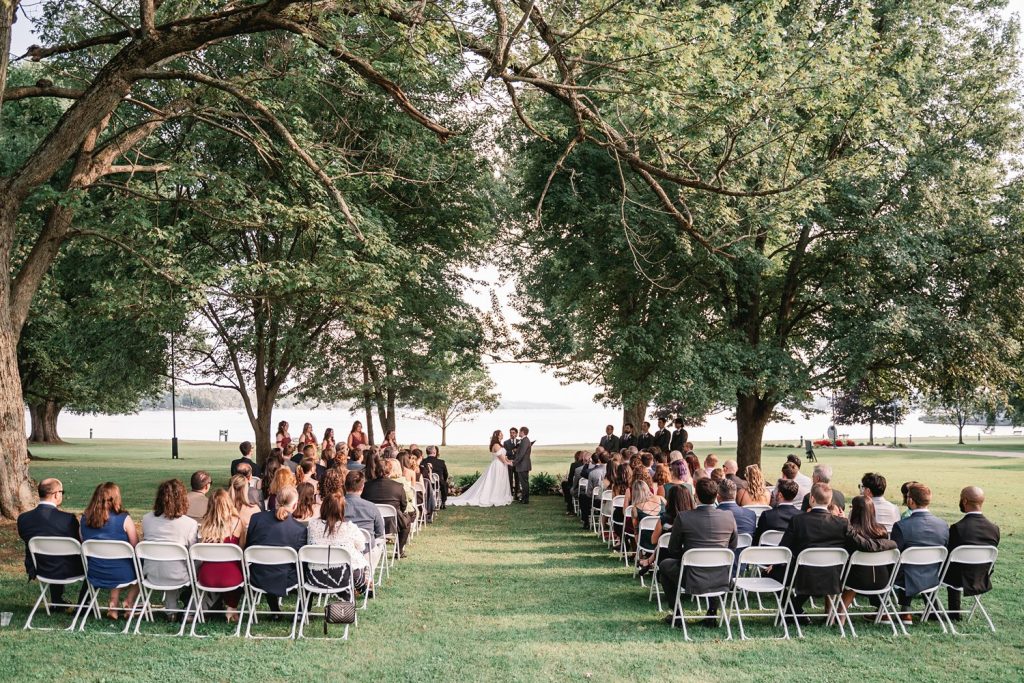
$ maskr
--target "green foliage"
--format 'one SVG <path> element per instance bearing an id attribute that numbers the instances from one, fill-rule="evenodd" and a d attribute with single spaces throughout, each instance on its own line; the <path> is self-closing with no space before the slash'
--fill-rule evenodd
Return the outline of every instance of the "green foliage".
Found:
<path id="1" fill-rule="evenodd" d="M 452 491 L 455 496 L 469 488 L 482 476 L 479 470 L 471 474 L 458 475 L 449 479 L 452 486 Z"/>
<path id="2" fill-rule="evenodd" d="M 544 472 L 535 474 L 531 474 L 529 483 L 530 495 L 535 496 L 562 495 L 561 484 L 560 480 L 555 476 Z"/>

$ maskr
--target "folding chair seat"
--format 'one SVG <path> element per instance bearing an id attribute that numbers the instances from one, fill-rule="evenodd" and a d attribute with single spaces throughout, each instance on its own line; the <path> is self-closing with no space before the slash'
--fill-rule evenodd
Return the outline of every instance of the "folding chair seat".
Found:
<path id="1" fill-rule="evenodd" d="M 243 617 L 246 613 L 249 596 L 247 585 L 247 569 L 242 548 L 232 543 L 197 543 L 189 547 L 189 555 L 192 562 L 195 585 L 194 610 L 190 632 L 190 636 L 203 637 L 196 633 L 197 623 L 204 622 L 207 614 L 228 614 L 228 609 L 214 610 L 206 607 L 206 601 L 216 596 L 239 590 L 241 594 L 238 610 L 238 620 L 234 632 L 235 637 L 240 636 Z M 217 563 L 237 562 L 241 567 L 242 581 L 232 586 L 213 586 L 204 584 L 201 578 L 201 572 L 197 567 L 206 562 Z"/>
<path id="2" fill-rule="evenodd" d="M 136 618 L 134 633 L 139 634 L 143 618 L 152 623 L 154 610 L 167 614 L 180 614 L 181 626 L 175 635 L 180 636 L 184 634 L 195 599 L 194 570 L 187 547 L 177 543 L 150 541 L 141 541 L 136 545 L 135 550 L 140 570 L 140 591 L 142 603 Z M 186 580 L 170 582 L 147 578 L 146 565 L 152 562 L 180 562 L 186 573 Z M 153 594 L 173 590 L 179 590 L 189 588 L 189 598 L 184 608 L 153 608 Z"/>
<path id="3" fill-rule="evenodd" d="M 900 607 L 899 616 L 919 614 L 923 622 L 934 613 L 944 633 L 949 633 L 947 625 L 953 626 L 938 597 L 938 594 L 944 580 L 947 567 L 948 550 L 942 546 L 921 546 L 905 548 L 901 554 L 899 570 L 904 573 L 908 567 L 937 567 L 935 580 L 911 597 L 923 597 L 926 606 L 920 612 Z M 905 577 L 897 575 L 893 583 L 893 592 L 906 594 Z M 901 618 L 900 626 L 904 634 L 908 634 Z"/>
<path id="4" fill-rule="evenodd" d="M 826 615 L 797 614 L 793 599 L 797 595 L 796 588 L 796 583 L 802 572 L 822 571 L 828 569 L 839 569 L 841 577 L 848 560 L 848 554 L 846 550 L 841 548 L 807 548 L 800 553 L 790 575 L 786 593 L 784 612 L 787 616 L 792 615 L 796 626 L 798 637 L 803 638 L 799 617 L 825 616 L 827 625 L 832 623 L 836 615 L 843 615 L 847 623 L 849 620 L 839 594 L 826 596 Z M 845 628 L 843 620 L 835 620 L 840 628 L 841 636 L 845 638 Z"/>
<path id="5" fill-rule="evenodd" d="M 290 547 L 272 546 L 257 546 L 249 546 L 244 551 L 244 565 L 246 569 L 247 585 L 249 593 L 249 609 L 245 633 L 246 638 L 275 640 L 280 639 L 294 639 L 304 597 L 297 551 Z M 263 566 L 289 566 L 294 568 L 296 578 L 295 583 L 286 587 L 284 596 L 296 592 L 296 603 L 293 614 L 291 631 L 288 636 L 256 636 L 252 634 L 252 625 L 258 622 L 258 614 L 273 615 L 283 614 L 267 610 L 262 611 L 258 609 L 263 596 L 268 592 L 254 583 L 253 568 Z"/>
<path id="6" fill-rule="evenodd" d="M 884 617 L 888 617 L 894 635 L 898 635 L 896 623 L 898 611 L 892 600 L 892 586 L 899 568 L 900 558 L 900 552 L 895 549 L 883 551 L 873 552 L 855 551 L 850 557 L 843 578 L 843 589 L 853 591 L 855 596 L 860 595 L 877 598 L 880 602 L 878 610 L 867 612 L 851 612 L 844 610 L 848 616 L 861 616 L 874 615 L 876 624 L 882 623 Z M 857 568 L 873 568 L 877 570 L 888 567 L 889 577 L 884 586 L 877 589 L 866 589 L 858 587 L 850 582 L 850 577 Z M 853 637 L 857 637 L 854 623 L 850 619 L 849 626 Z"/>
<path id="7" fill-rule="evenodd" d="M 614 496 L 612 500 L 612 524 L 611 522 L 613 540 L 611 541 L 614 547 L 616 537 L 621 542 L 624 529 L 624 519 L 625 521 L 624 507 L 625 495 Z M 616 511 L 623 511 L 623 521 L 615 521 Z"/>
<path id="8" fill-rule="evenodd" d="M 384 539 L 387 544 L 393 544 L 393 551 L 387 555 L 387 560 L 384 564 L 384 570 L 389 578 L 390 574 L 390 569 L 399 558 L 398 512 L 394 506 L 387 504 L 375 504 L 383 517 L 385 528 L 385 534 Z M 393 527 L 394 531 L 387 531 L 389 524 L 389 518 Z"/>
<path id="9" fill-rule="evenodd" d="M 612 539 L 611 529 L 613 492 L 610 490 L 605 490 L 602 494 L 600 504 L 599 528 L 602 539 L 606 541 L 609 547 L 611 547 Z"/>
<path id="10" fill-rule="evenodd" d="M 675 604 L 673 608 L 672 623 L 680 622 L 685 640 L 690 641 L 686 623 L 687 619 L 705 619 L 705 614 L 687 615 L 683 608 L 683 596 L 688 595 L 696 599 L 698 606 L 701 599 L 708 601 L 715 598 L 720 600 L 721 607 L 720 622 L 724 621 L 727 633 L 727 641 L 732 639 L 728 613 L 728 602 L 726 597 L 730 590 L 732 571 L 735 555 L 730 548 L 701 548 L 687 550 L 683 555 L 681 562 Z M 709 590 L 694 592 L 685 591 L 684 581 L 688 568 L 720 569 L 727 578 L 721 585 L 714 586 Z"/>
<path id="11" fill-rule="evenodd" d="M 649 531 L 653 532 L 656 528 L 660 520 L 655 516 L 649 516 L 640 520 L 637 531 L 637 543 L 634 567 L 634 578 L 636 578 L 639 568 L 640 560 L 654 556 L 657 551 L 657 545 L 643 545 L 641 542 L 644 536 L 644 532 Z M 641 586 L 645 586 L 644 577 L 640 575 Z M 663 535 L 665 538 L 669 535 Z"/>
<path id="12" fill-rule="evenodd" d="M 623 531 L 621 537 L 621 541 L 620 545 L 621 555 L 626 567 L 630 567 L 629 558 L 630 554 L 635 554 L 635 548 L 637 536 L 637 531 L 634 524 L 633 531 L 626 531 L 626 525 L 632 522 L 634 506 L 630 505 L 624 509 L 623 517 L 624 517 Z M 629 550 L 631 540 L 634 550 Z"/>
<path id="13" fill-rule="evenodd" d="M 742 619 L 745 616 L 772 616 L 778 624 L 780 621 L 784 631 L 783 639 L 790 639 L 788 627 L 784 618 L 783 608 L 785 599 L 786 584 L 791 560 L 791 551 L 784 547 L 773 547 L 751 546 L 742 549 L 739 556 L 739 567 L 748 566 L 757 567 L 778 565 L 785 567 L 781 582 L 768 576 L 759 575 L 746 577 L 737 575 L 733 582 L 730 600 L 732 607 L 732 614 L 736 616 L 738 622 L 741 640 L 747 640 Z M 750 593 L 757 595 L 760 606 L 760 595 L 774 595 L 777 605 L 775 611 L 769 615 L 762 612 L 743 612 L 738 601 L 742 596 L 746 606 L 746 596 Z"/>
<path id="14" fill-rule="evenodd" d="M 74 616 L 71 624 L 63 630 L 74 631 L 86 600 L 87 594 L 83 595 L 83 599 L 77 603 L 54 603 L 49 600 L 49 586 L 67 586 L 85 582 L 86 578 L 84 572 L 65 578 L 56 578 L 39 573 L 40 563 L 39 559 L 47 557 L 82 557 L 81 543 L 77 539 L 66 537 L 49 537 L 40 536 L 29 539 L 28 549 L 37 573 L 36 578 L 40 588 L 40 595 L 33 606 L 23 628 L 27 630 L 56 630 L 51 628 L 33 627 L 32 620 L 41 604 L 47 615 L 51 615 L 50 608 L 75 608 Z"/>
<path id="15" fill-rule="evenodd" d="M 590 529 L 596 533 L 600 534 L 599 522 L 601 511 L 601 503 L 604 491 L 600 487 L 596 487 L 592 490 L 591 497 L 591 501 L 589 523 Z"/>
<path id="16" fill-rule="evenodd" d="M 301 612 L 298 631 L 298 638 L 305 638 L 304 627 L 308 622 L 311 614 L 309 602 L 312 595 L 323 596 L 328 602 L 331 597 L 340 598 L 345 595 L 345 601 L 355 604 L 356 598 L 352 569 L 353 563 L 349 551 L 340 546 L 308 545 L 299 549 L 298 558 L 301 568 L 301 589 L 304 599 L 299 600 Z M 349 567 L 347 583 L 337 586 L 325 586 L 317 580 L 314 572 L 323 569 L 340 569 Z M 348 640 L 349 624 L 345 624 L 343 634 L 340 640 Z M 325 638 L 323 640 L 339 640 L 339 638 Z M 358 623 L 358 616 L 356 616 L 356 626 Z M 315 569 L 312 565 L 318 565 Z"/>
<path id="17" fill-rule="evenodd" d="M 651 573 L 651 584 L 649 592 L 649 601 L 655 596 L 657 600 L 657 612 L 662 612 L 660 583 L 658 579 L 658 564 L 662 549 L 668 547 L 670 539 L 670 534 L 663 532 L 659 539 L 655 550 L 654 561 Z"/>
<path id="18" fill-rule="evenodd" d="M 110 589 L 121 589 L 129 587 L 137 583 L 139 574 L 139 565 L 133 548 L 130 543 L 124 541 L 92 539 L 82 542 L 82 554 L 89 596 L 87 604 L 81 611 L 80 631 L 84 631 L 90 613 L 94 614 L 97 619 L 101 618 L 98 602 L 99 591 L 109 589 L 97 587 L 88 581 L 88 565 L 91 560 L 130 560 L 136 577 L 131 581 L 119 584 Z M 136 597 L 129 611 L 129 616 L 121 633 L 128 633 L 130 625 L 141 598 L 141 591 Z"/>
<path id="19" fill-rule="evenodd" d="M 949 567 L 954 564 L 961 565 L 970 565 L 984 570 L 987 566 L 987 574 L 991 577 L 998 555 L 998 549 L 993 546 L 960 546 L 953 549 L 949 554 L 942 584 L 945 588 L 963 593 L 964 587 L 952 585 L 948 579 Z M 967 613 L 966 621 L 970 621 L 974 616 L 975 612 L 980 610 L 986 621 L 990 630 L 995 633 L 994 625 L 987 611 L 981 601 L 981 593 L 963 597 L 974 597 L 973 605 L 970 611 L 963 609 L 952 611 L 952 613 L 960 615 Z M 954 634 L 959 634 L 950 618 L 949 625 Z M 951 611 L 947 607 L 946 612 L 948 618 Z"/>
<path id="20" fill-rule="evenodd" d="M 759 542 L 759 546 L 778 546 L 781 542 L 784 532 L 775 530 L 770 530 L 763 532 Z"/>

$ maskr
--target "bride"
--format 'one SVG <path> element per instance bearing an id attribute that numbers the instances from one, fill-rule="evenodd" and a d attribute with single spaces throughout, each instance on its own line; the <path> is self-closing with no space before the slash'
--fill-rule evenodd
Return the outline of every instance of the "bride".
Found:
<path id="1" fill-rule="evenodd" d="M 500 432 L 496 432 L 492 439 L 490 450 L 494 456 L 488 468 L 476 482 L 459 496 L 448 499 L 447 504 L 455 506 L 473 506 L 482 507 L 503 506 L 511 504 L 513 499 L 510 490 L 507 467 L 513 463 L 506 456 L 506 451 L 501 447 Z"/>

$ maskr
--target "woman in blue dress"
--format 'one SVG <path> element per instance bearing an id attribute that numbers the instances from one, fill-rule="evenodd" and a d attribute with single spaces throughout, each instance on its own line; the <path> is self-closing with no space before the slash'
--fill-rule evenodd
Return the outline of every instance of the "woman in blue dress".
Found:
<path id="1" fill-rule="evenodd" d="M 119 487 L 110 481 L 97 486 L 81 519 L 81 536 L 83 541 L 94 540 L 112 540 L 129 542 L 134 548 L 138 541 L 136 526 L 123 506 Z M 119 607 L 129 611 L 139 591 L 134 564 L 131 559 L 88 559 L 87 577 L 90 584 L 97 588 L 110 590 L 107 617 L 117 620 Z M 129 583 L 123 604 L 119 605 L 120 589 Z"/>

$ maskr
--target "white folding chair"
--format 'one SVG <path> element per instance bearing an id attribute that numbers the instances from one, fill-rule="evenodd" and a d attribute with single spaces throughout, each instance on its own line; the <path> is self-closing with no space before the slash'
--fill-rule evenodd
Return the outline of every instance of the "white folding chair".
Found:
<path id="1" fill-rule="evenodd" d="M 612 521 L 611 525 L 612 533 L 612 547 L 614 547 L 616 537 L 621 543 L 625 516 L 623 512 L 623 521 L 614 521 L 616 511 L 623 511 L 625 498 L 624 494 L 619 496 L 614 496 L 612 500 Z"/>
<path id="2" fill-rule="evenodd" d="M 364 553 L 370 565 L 370 578 L 374 586 L 374 591 L 378 590 L 379 582 L 383 576 L 383 563 L 384 553 L 386 549 L 383 540 L 375 540 L 373 534 L 365 529 L 359 528 L 364 538 Z M 359 609 L 366 609 L 368 605 L 368 600 L 371 592 L 369 588 L 364 593 L 363 606 Z"/>
<path id="3" fill-rule="evenodd" d="M 580 516 L 581 512 L 581 509 L 579 501 L 580 497 L 586 495 L 587 481 L 588 480 L 580 478 L 573 496 L 573 503 L 576 516 Z"/>
<path id="4" fill-rule="evenodd" d="M 948 574 L 949 566 L 954 564 L 978 567 L 987 567 L 987 574 L 992 575 L 998 555 L 998 549 L 993 546 L 960 546 L 953 549 L 947 559 L 947 566 L 943 573 L 942 586 L 950 590 L 957 591 L 963 593 L 963 587 L 951 585 L 948 580 Z M 951 612 L 960 615 L 967 613 L 966 621 L 969 622 L 973 618 L 976 611 L 980 610 L 986 621 L 990 630 L 995 633 L 994 625 L 978 594 L 971 596 L 962 596 L 974 598 L 973 606 L 969 611 L 965 609 L 956 610 Z M 947 607 L 945 611 L 949 620 L 949 626 L 954 634 L 960 634 L 955 628 L 949 615 L 951 611 Z"/>
<path id="5" fill-rule="evenodd" d="M 752 505 L 744 506 L 746 509 L 754 511 L 756 516 L 755 523 L 759 520 L 760 516 L 766 511 L 770 510 L 772 506 L 768 505 L 754 504 L 756 505 Z"/>
<path id="6" fill-rule="evenodd" d="M 646 546 L 641 543 L 645 531 L 653 532 L 656 528 L 660 520 L 657 516 L 649 516 L 640 520 L 637 532 L 637 546 L 634 565 L 634 577 L 635 579 L 639 571 L 639 564 L 641 560 L 655 555 L 657 551 L 657 545 L 650 546 Z M 645 587 L 644 577 L 640 575 L 641 585 Z"/>
<path id="7" fill-rule="evenodd" d="M 736 550 L 739 551 L 748 547 L 752 546 L 753 543 L 751 534 L 743 533 L 738 533 L 737 536 L 737 546 Z"/>
<path id="8" fill-rule="evenodd" d="M 870 612 L 851 612 L 844 610 L 848 616 L 861 616 L 874 615 L 876 624 L 881 623 L 887 616 L 894 635 L 899 635 L 896 624 L 898 611 L 891 600 L 892 586 L 898 570 L 900 559 L 900 552 L 895 549 L 883 551 L 875 552 L 856 551 L 851 555 L 843 577 L 843 585 L 844 591 L 848 590 L 853 591 L 855 595 L 874 596 L 880 600 L 880 606 L 877 610 Z M 856 567 L 871 568 L 878 570 L 882 568 L 888 568 L 889 578 L 885 585 L 878 589 L 863 589 L 850 585 L 849 580 L 850 575 Z M 857 637 L 854 623 L 850 619 L 849 626 L 853 637 Z"/>
<path id="9" fill-rule="evenodd" d="M 181 618 L 181 626 L 175 635 L 180 636 L 184 634 L 195 599 L 194 570 L 187 547 L 177 543 L 150 541 L 140 541 L 135 548 L 140 570 L 140 591 L 142 603 L 136 618 L 134 633 L 139 634 L 143 619 L 153 622 L 154 618 L 153 593 L 189 588 L 190 595 L 185 607 L 170 609 L 165 606 L 157 610 L 167 614 L 179 614 Z M 184 567 L 186 574 L 186 581 L 182 582 L 163 583 L 147 577 L 147 563 L 174 562 L 179 563 Z M 156 633 L 152 635 L 167 635 Z"/>
<path id="10" fill-rule="evenodd" d="M 781 542 L 784 532 L 775 530 L 768 530 L 763 532 L 759 540 L 759 546 L 778 546 Z"/>
<path id="11" fill-rule="evenodd" d="M 746 577 L 737 575 L 734 581 L 730 598 L 732 607 L 732 612 L 737 618 L 741 640 L 747 640 L 742 620 L 743 616 L 774 616 L 776 623 L 781 622 L 784 632 L 783 639 L 789 639 L 789 633 L 783 610 L 786 586 L 791 558 L 791 551 L 784 547 L 772 547 L 752 546 L 743 548 L 739 556 L 739 566 L 770 566 L 779 565 L 785 567 L 782 582 L 767 576 L 750 576 Z M 769 594 L 775 597 L 777 606 L 774 612 L 766 615 L 762 612 L 742 612 L 739 603 L 739 597 L 743 595 L 745 606 L 747 593 L 753 593 L 758 596 L 759 606 L 761 595 Z"/>
<path id="12" fill-rule="evenodd" d="M 600 535 L 610 549 L 612 542 L 611 524 L 612 516 L 612 506 L 613 492 L 610 490 L 605 490 L 602 494 L 600 504 L 600 512 L 599 521 Z"/>
<path id="13" fill-rule="evenodd" d="M 190 636 L 205 637 L 196 633 L 196 623 L 205 622 L 205 614 L 216 613 L 228 615 L 227 607 L 221 610 L 206 609 L 205 604 L 207 599 L 217 595 L 221 595 L 237 590 L 241 591 L 237 623 L 234 633 L 235 638 L 240 635 L 243 617 L 246 613 L 249 594 L 247 588 L 247 571 L 243 551 L 238 545 L 231 543 L 197 543 L 189 547 L 189 554 L 193 566 L 195 586 L 194 611 L 190 632 Z M 200 577 L 200 571 L 195 569 L 196 565 L 205 562 L 217 563 L 237 562 L 242 569 L 242 581 L 236 585 L 225 587 L 204 585 Z"/>
<path id="14" fill-rule="evenodd" d="M 659 613 L 663 611 L 661 603 L 661 592 L 660 583 L 658 579 L 658 565 L 662 550 L 668 546 L 670 538 L 670 534 L 662 532 L 655 550 L 654 562 L 652 566 L 651 577 L 651 586 L 649 592 L 649 601 L 655 596 L 657 600 L 657 610 Z"/>
<path id="15" fill-rule="evenodd" d="M 82 551 L 83 565 L 85 569 L 89 597 L 87 605 L 82 609 L 79 630 L 83 632 L 90 613 L 94 614 L 96 618 L 100 619 L 100 611 L 98 603 L 99 591 L 104 589 L 98 588 L 88 581 L 88 565 L 91 560 L 131 560 L 136 579 L 118 585 L 112 588 L 121 589 L 129 587 L 137 583 L 138 579 L 138 563 L 136 559 L 134 549 L 130 543 L 124 541 L 92 539 L 82 542 Z M 141 592 L 136 597 L 129 611 L 129 615 L 124 628 L 120 633 L 128 633 L 131 622 L 141 598 Z"/>
<path id="16" fill-rule="evenodd" d="M 590 529 L 599 535 L 601 533 L 599 525 L 601 510 L 601 503 L 604 491 L 600 486 L 595 486 L 591 493 L 591 501 L 589 521 L 589 525 Z"/>
<path id="17" fill-rule="evenodd" d="M 442 501 L 441 494 L 440 479 L 439 475 L 435 473 L 431 473 L 430 478 L 430 484 L 433 494 L 435 505 L 432 515 L 432 520 L 437 514 L 441 508 Z"/>
<path id="18" fill-rule="evenodd" d="M 385 528 L 385 533 L 384 537 L 385 543 L 393 543 L 393 551 L 387 555 L 387 560 L 384 564 L 384 568 L 387 576 L 390 577 L 390 569 L 399 558 L 400 551 L 399 546 L 399 532 L 398 513 L 395 507 L 389 504 L 375 504 L 383 517 Z M 390 518 L 392 520 L 394 532 L 387 531 Z"/>
<path id="19" fill-rule="evenodd" d="M 348 597 L 345 601 L 355 604 L 356 600 L 352 569 L 353 562 L 348 550 L 340 546 L 308 545 L 298 549 L 298 559 L 302 572 L 301 577 L 303 599 L 300 600 L 301 610 L 298 632 L 298 638 L 305 638 L 304 627 L 310 621 L 309 596 L 314 595 L 326 598 L 329 603 L 330 597 L 340 598 L 343 594 Z M 343 586 L 325 586 L 317 580 L 314 572 L 319 569 L 339 569 L 348 566 L 348 580 Z M 342 638 L 322 638 L 326 640 L 348 640 L 349 624 L 345 624 Z M 358 615 L 354 624 L 358 626 Z M 313 569 L 314 564 L 319 566 Z"/>
<path id="20" fill-rule="evenodd" d="M 246 548 L 244 552 L 244 563 L 248 580 L 247 585 L 249 593 L 249 610 L 245 632 L 245 638 L 275 640 L 294 639 L 304 597 L 297 552 L 291 547 L 257 545 Z M 270 610 L 259 611 L 259 604 L 267 591 L 254 584 L 253 573 L 253 566 L 289 566 L 294 567 L 296 582 L 286 588 L 285 595 L 296 592 L 296 603 L 293 614 L 291 631 L 288 636 L 257 636 L 252 634 L 252 624 L 258 622 L 258 614 L 280 615 Z"/>
<path id="21" fill-rule="evenodd" d="M 920 613 L 922 621 L 926 621 L 930 615 L 934 614 L 944 633 L 948 633 L 947 624 L 953 625 L 949 617 L 938 598 L 938 593 L 943 583 L 947 564 L 948 550 L 942 546 L 921 546 L 907 548 L 902 551 L 900 561 L 900 568 L 904 573 L 907 567 L 937 567 L 935 580 L 933 585 L 928 586 L 912 597 L 922 597 L 925 601 L 925 608 Z M 901 577 L 897 576 L 893 584 L 894 592 L 905 593 L 905 585 L 900 583 Z M 901 617 L 906 614 L 917 614 L 920 612 L 910 609 L 903 610 L 902 606 L 899 613 Z M 906 635 L 906 630 L 901 618 L 900 627 Z"/>
<path id="22" fill-rule="evenodd" d="M 86 593 L 78 603 L 54 603 L 49 601 L 49 586 L 68 586 L 86 581 L 84 572 L 67 578 L 55 578 L 39 573 L 40 558 L 51 557 L 74 557 L 80 559 L 82 555 L 81 544 L 77 539 L 66 537 L 49 537 L 40 536 L 29 539 L 28 549 L 36 570 L 36 576 L 40 589 L 40 595 L 31 610 L 23 630 L 56 630 L 51 628 L 33 627 L 32 620 L 41 604 L 47 615 L 51 615 L 50 608 L 75 608 L 74 616 L 71 625 L 62 630 L 72 631 L 76 628 L 77 622 L 85 604 Z"/>
<path id="23" fill-rule="evenodd" d="M 415 533 L 421 531 L 426 525 L 426 488 L 422 482 L 417 482 L 413 484 L 414 495 L 416 500 L 417 517 L 413 527 Z"/>
<path id="24" fill-rule="evenodd" d="M 687 619 L 706 618 L 704 614 L 687 615 L 683 608 L 682 595 L 694 597 L 699 605 L 701 599 L 707 600 L 710 605 L 710 599 L 719 598 L 721 606 L 720 622 L 724 621 L 727 632 L 727 641 L 732 639 L 726 596 L 729 592 L 735 555 L 730 548 L 701 548 L 687 550 L 683 555 L 681 562 L 675 604 L 673 608 L 672 621 L 673 626 L 677 620 L 680 622 L 685 640 L 690 641 L 686 624 Z M 727 578 L 721 586 L 716 586 L 712 590 L 695 593 L 684 592 L 684 580 L 687 568 L 721 569 Z"/>
<path id="25" fill-rule="evenodd" d="M 800 615 L 796 613 L 793 599 L 796 595 L 795 588 L 796 581 L 802 571 L 819 571 L 838 568 L 841 577 L 848 560 L 848 554 L 846 550 L 841 548 L 807 548 L 798 555 L 788 583 L 784 608 L 784 614 L 793 616 L 799 638 L 803 637 L 800 621 L 801 617 L 817 616 L 805 614 Z M 844 615 L 845 621 L 849 621 L 845 608 L 839 595 L 828 595 L 826 599 L 826 615 L 816 615 L 825 617 L 830 624 L 834 615 Z M 845 628 L 843 620 L 837 620 L 841 632 L 841 636 L 845 638 Z"/>
<path id="26" fill-rule="evenodd" d="M 631 538 L 635 547 L 637 535 L 635 524 L 631 532 L 626 532 L 626 522 L 631 521 L 633 516 L 634 506 L 630 505 L 624 509 L 623 515 L 624 519 L 623 530 L 620 543 L 621 555 L 626 567 L 630 567 L 629 558 L 630 554 L 635 554 L 635 550 L 633 551 L 629 550 L 629 544 L 626 540 Z"/>

